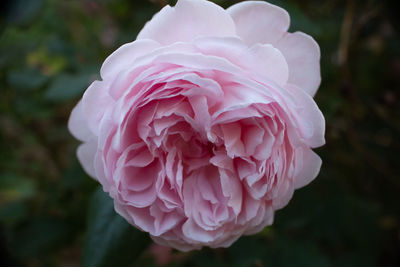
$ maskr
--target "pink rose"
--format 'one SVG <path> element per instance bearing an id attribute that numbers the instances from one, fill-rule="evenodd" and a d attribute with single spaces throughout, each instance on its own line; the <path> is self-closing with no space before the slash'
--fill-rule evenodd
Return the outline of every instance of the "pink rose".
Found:
<path id="1" fill-rule="evenodd" d="M 77 152 L 79 160 L 87 173 L 99 181 L 114 200 L 116 211 L 134 226 L 149 233 L 157 243 L 186 251 L 204 246 L 227 247 L 242 235 L 254 234 L 273 222 L 274 211 L 285 206 L 291 198 L 294 190 L 307 184 L 317 176 L 322 160 L 310 149 L 324 145 L 324 118 L 312 97 L 320 85 L 319 47 L 311 37 L 301 32 L 288 33 L 289 15 L 285 10 L 265 2 L 242 2 L 226 10 L 206 0 L 179 0 L 175 7 L 166 6 L 145 25 L 135 41 L 122 46 L 106 59 L 100 71 L 102 80 L 93 82 L 72 112 L 68 127 L 75 137 L 83 142 Z"/>

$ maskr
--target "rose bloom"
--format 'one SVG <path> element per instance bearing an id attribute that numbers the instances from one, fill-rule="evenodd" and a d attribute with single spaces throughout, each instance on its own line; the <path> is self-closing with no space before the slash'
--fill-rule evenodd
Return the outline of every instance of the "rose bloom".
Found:
<path id="1" fill-rule="evenodd" d="M 115 210 L 131 224 L 149 233 L 155 242 L 184 251 L 203 247 L 228 247 L 241 236 L 257 233 L 273 222 L 274 211 L 285 206 L 291 198 L 294 190 L 307 184 L 317 176 L 322 160 L 310 149 L 324 145 L 324 118 L 312 97 L 320 85 L 320 48 L 311 37 L 301 32 L 287 33 L 290 21 L 287 11 L 268 3 L 252 1 L 239 3 L 225 10 L 211 2 L 203 0 L 179 0 L 175 7 L 166 6 L 145 25 L 135 41 L 121 46 L 105 60 L 100 71 L 102 80 L 93 82 L 72 112 L 69 122 L 69 129 L 75 137 L 83 142 L 76 152 L 85 171 L 99 182 L 114 200 Z"/>

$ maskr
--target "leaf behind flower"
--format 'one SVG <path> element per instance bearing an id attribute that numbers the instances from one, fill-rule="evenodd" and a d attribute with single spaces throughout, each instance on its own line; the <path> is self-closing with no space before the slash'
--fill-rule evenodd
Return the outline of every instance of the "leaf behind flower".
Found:
<path id="1" fill-rule="evenodd" d="M 87 267 L 126 266 L 131 266 L 134 261 L 147 247 L 150 240 L 145 233 L 138 230 L 129 224 L 120 216 L 115 212 L 112 199 L 100 187 L 93 193 L 89 207 L 88 230 L 83 251 L 82 266 Z"/>

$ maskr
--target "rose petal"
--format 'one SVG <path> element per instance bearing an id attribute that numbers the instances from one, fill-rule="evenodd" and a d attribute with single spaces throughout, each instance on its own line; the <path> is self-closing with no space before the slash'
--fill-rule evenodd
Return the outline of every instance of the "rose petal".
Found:
<path id="1" fill-rule="evenodd" d="M 276 41 L 288 30 L 290 22 L 289 14 L 283 9 L 274 5 L 261 1 L 245 1 L 234 5 L 227 9 L 227 11 L 231 16 L 235 22 L 237 34 L 246 44 L 251 45 L 256 43 L 267 44 L 272 44 Z"/>
<path id="2" fill-rule="evenodd" d="M 193 241 L 205 243 L 214 241 L 216 237 L 215 236 L 212 231 L 207 231 L 198 226 L 192 219 L 188 219 L 183 225 L 182 227 L 182 231 L 185 236 L 186 237 Z"/>
<path id="3" fill-rule="evenodd" d="M 255 55 L 258 60 L 259 64 L 258 66 L 264 75 L 269 79 L 275 82 L 279 85 L 283 86 L 287 83 L 289 74 L 289 70 L 288 65 L 285 58 L 279 50 L 268 44 L 255 44 L 250 48 L 250 52 Z"/>
<path id="4" fill-rule="evenodd" d="M 202 0 L 179 0 L 175 7 L 166 6 L 147 23 L 137 37 L 138 40 L 143 39 L 151 39 L 163 44 L 170 44 L 176 42 L 188 42 L 199 36 L 235 36 L 235 26 L 233 20 L 226 12 L 226 11 L 217 5 L 211 2 Z"/>
<path id="5" fill-rule="evenodd" d="M 322 164 L 322 160 L 321 159 L 317 154 L 310 149 L 308 148 L 303 148 L 298 151 L 299 154 L 296 155 L 296 159 L 301 159 L 302 163 L 302 167 L 294 178 L 294 189 L 297 189 L 307 185 L 308 184 L 314 179 L 315 179 L 319 172 Z"/>
<path id="6" fill-rule="evenodd" d="M 150 207 L 150 214 L 155 218 L 154 223 L 154 227 L 155 231 L 152 233 L 154 236 L 158 236 L 173 228 L 175 226 L 182 220 L 182 216 L 178 214 L 175 212 L 166 213 L 161 210 L 158 206 L 159 205 L 154 205 Z"/>
<path id="7" fill-rule="evenodd" d="M 232 63 L 243 68 L 250 73 L 257 73 L 265 76 L 280 85 L 284 85 L 287 81 L 289 73 L 288 72 L 288 67 L 285 59 L 279 50 L 270 45 L 264 44 L 253 44 L 250 48 L 242 42 L 239 38 L 229 37 L 203 37 L 195 40 L 194 43 L 201 51 L 205 55 L 213 55 L 222 58 L 227 59 Z"/>
<path id="8" fill-rule="evenodd" d="M 91 139 L 91 140 L 80 145 L 77 150 L 77 157 L 85 171 L 85 172 L 93 178 L 97 179 L 94 167 L 94 163 L 95 155 L 97 151 L 97 137 L 95 137 Z"/>
<path id="9" fill-rule="evenodd" d="M 275 210 L 280 209 L 287 205 L 292 197 L 293 195 L 294 190 L 292 182 L 288 179 L 284 179 L 283 182 L 282 180 L 277 191 L 277 196 L 274 200 L 273 198 L 273 206 Z"/>
<path id="10" fill-rule="evenodd" d="M 240 182 L 238 177 L 236 177 L 231 173 L 226 172 L 228 171 L 222 170 L 220 169 L 221 184 L 221 188 L 224 196 L 229 198 L 229 200 L 227 204 L 231 207 L 236 215 L 240 213 L 242 206 L 242 201 L 243 195 L 242 190 L 242 186 Z"/>
<path id="11" fill-rule="evenodd" d="M 148 232 L 150 233 L 154 233 L 155 232 L 154 225 L 154 217 L 150 215 L 150 213 L 149 208 L 136 208 L 132 206 L 125 205 L 121 205 L 115 202 L 114 203 L 115 209 L 117 213 L 118 213 L 126 219 L 132 224 L 137 226 L 138 228 Z"/>
<path id="12" fill-rule="evenodd" d="M 318 45 L 312 37 L 302 32 L 296 32 L 294 33 L 286 33 L 275 45 L 283 54 L 289 66 L 289 77 L 288 82 L 296 85 L 304 90 L 312 96 L 316 93 L 321 81 L 320 68 L 320 49 Z"/>
<path id="13" fill-rule="evenodd" d="M 152 40 L 137 40 L 130 43 L 125 44 L 120 47 L 109 56 L 105 60 L 100 70 L 101 77 L 104 79 L 116 74 L 117 73 L 122 70 L 129 68 L 136 58 L 147 54 L 160 46 L 158 43 Z"/>
<path id="14" fill-rule="evenodd" d="M 154 203 L 157 197 L 156 192 L 155 186 L 153 185 L 142 191 L 136 191 L 126 190 L 123 192 L 121 192 L 121 196 L 124 200 L 128 204 L 134 207 L 141 208 L 147 207 Z"/>
<path id="15" fill-rule="evenodd" d="M 241 126 L 237 123 L 231 123 L 227 124 L 221 125 L 221 128 L 223 133 L 223 137 L 228 156 L 232 158 L 236 156 L 243 156 L 245 153 L 245 148 L 242 142 L 241 135 Z"/>
<path id="16" fill-rule="evenodd" d="M 302 89 L 290 84 L 284 87 L 292 94 L 296 100 L 297 107 L 293 109 L 293 115 L 297 118 L 298 122 L 298 128 L 297 132 L 301 133 L 309 146 L 313 148 L 321 146 L 325 144 L 325 121 L 324 116 L 311 96 L 304 91 Z"/>
<path id="17" fill-rule="evenodd" d="M 79 140 L 85 142 L 85 141 L 89 141 L 94 135 L 93 134 L 88 127 L 84 112 L 83 113 L 83 108 L 82 101 L 79 101 L 72 111 L 68 122 L 68 128 L 72 135 Z"/>
<path id="18" fill-rule="evenodd" d="M 99 128 L 100 122 L 104 115 L 108 107 L 112 105 L 114 101 L 108 93 L 107 84 L 103 81 L 94 81 L 87 89 L 84 94 L 82 100 L 83 110 L 85 115 L 87 119 L 87 123 L 89 128 L 94 134 L 98 136 L 99 132 Z"/>

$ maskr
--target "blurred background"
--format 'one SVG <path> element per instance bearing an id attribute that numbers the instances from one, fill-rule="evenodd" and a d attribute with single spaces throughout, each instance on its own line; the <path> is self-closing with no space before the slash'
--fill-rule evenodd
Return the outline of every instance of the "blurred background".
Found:
<path id="1" fill-rule="evenodd" d="M 300 30 L 312 35 L 320 45 L 322 53 L 322 83 L 315 99 L 327 119 L 326 145 L 316 150 L 323 160 L 323 165 L 319 176 L 312 184 L 295 192 L 294 197 L 287 207 L 277 212 L 274 224 L 255 236 L 243 237 L 228 249 L 205 249 L 188 253 L 181 253 L 153 245 L 148 235 L 137 231 L 114 213 L 112 203 L 98 188 L 98 184 L 84 173 L 74 154 L 78 143 L 67 131 L 67 122 L 70 112 L 90 82 L 97 78 L 101 64 L 109 54 L 122 44 L 133 40 L 146 21 L 165 4 L 175 4 L 175 1 L 155 0 L 4 0 L 1 2 L 0 41 L 0 266 L 258 266 L 400 266 L 400 76 L 399 1 L 358 0 L 311 0 L 269 1 L 288 10 L 292 20 L 291 31 Z M 239 1 L 227 0 L 213 0 L 225 8 Z"/>

